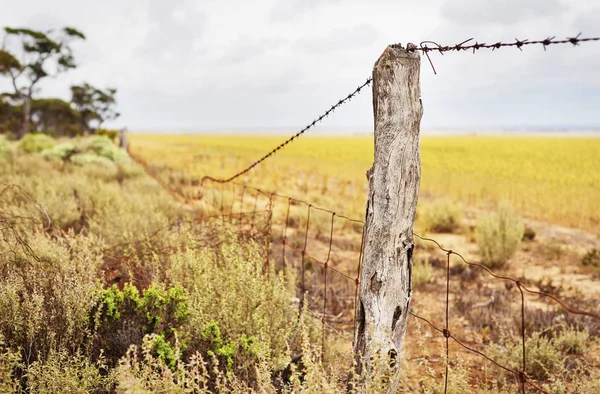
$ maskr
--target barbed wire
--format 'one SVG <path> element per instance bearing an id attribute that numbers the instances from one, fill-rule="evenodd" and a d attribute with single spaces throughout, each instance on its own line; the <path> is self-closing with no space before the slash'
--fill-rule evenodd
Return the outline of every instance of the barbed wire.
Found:
<path id="1" fill-rule="evenodd" d="M 481 49 L 489 49 L 494 50 L 505 47 L 515 47 L 522 51 L 522 47 L 529 45 L 543 45 L 545 51 L 547 46 L 561 44 L 571 44 L 576 46 L 583 42 L 600 41 L 600 37 L 581 37 L 581 32 L 577 36 L 559 40 L 555 40 L 556 36 L 549 37 L 541 40 L 517 39 L 513 42 L 497 42 L 490 44 L 475 42 L 477 43 L 465 45 L 474 39 L 470 38 L 457 44 L 451 45 L 441 45 L 434 41 L 429 40 L 423 41 L 418 46 L 408 43 L 406 49 L 400 44 L 393 44 L 390 46 L 401 48 L 411 52 L 419 51 L 425 54 L 435 74 L 438 74 L 428 53 L 435 51 L 443 55 L 446 52 L 456 51 L 457 52 L 470 50 L 474 53 Z M 221 183 L 227 183 L 236 179 L 245 174 L 258 165 L 273 155 L 320 122 L 335 110 L 361 92 L 361 90 L 372 82 L 371 76 L 367 80 L 347 96 L 331 106 L 327 111 L 291 137 L 270 151 L 258 160 L 229 178 L 224 178 L 220 179 L 208 175 L 203 177 L 201 181 L 210 180 Z M 433 47 L 426 46 L 427 44 L 435 45 Z"/>
<path id="2" fill-rule="evenodd" d="M 270 151 L 261 158 L 229 178 L 220 179 L 209 176 L 204 176 L 201 181 L 209 180 L 220 183 L 227 183 L 236 179 L 245 174 L 262 162 L 272 156 L 309 130 L 322 121 L 339 107 L 347 102 L 360 93 L 362 89 L 369 85 L 372 81 L 372 77 L 369 77 L 364 83 L 360 85 L 352 92 L 345 97 L 339 100 L 334 104 L 325 112 L 291 137 Z"/>
<path id="3" fill-rule="evenodd" d="M 435 51 L 442 53 L 452 51 L 471 50 L 472 48 L 474 54 L 477 50 L 484 49 L 490 49 L 494 50 L 504 47 L 516 47 L 521 50 L 523 46 L 532 45 L 543 45 L 545 51 L 547 46 L 559 44 L 571 44 L 576 46 L 583 42 L 600 41 L 600 37 L 585 37 L 581 38 L 581 32 L 576 37 L 568 37 L 563 40 L 555 40 L 556 36 L 549 37 L 542 40 L 533 40 L 525 39 L 521 40 L 516 38 L 514 42 L 498 42 L 490 44 L 476 42 L 475 44 L 464 45 L 474 39 L 470 38 L 460 43 L 453 45 L 449 45 L 443 46 L 434 41 L 429 40 L 421 42 L 419 47 L 414 46 L 410 46 L 406 49 L 410 52 L 421 51 L 425 53 Z M 435 45 L 435 47 L 428 47 L 422 44 L 429 44 L 427 43 Z"/>
<path id="4" fill-rule="evenodd" d="M 526 374 L 526 338 L 525 323 L 526 319 L 525 302 L 525 292 L 550 299 L 558 304 L 568 313 L 600 319 L 600 314 L 576 309 L 552 294 L 527 288 L 519 279 L 496 274 L 483 264 L 469 262 L 460 254 L 442 247 L 437 241 L 413 234 L 424 241 L 433 243 L 447 255 L 446 276 L 445 328 L 438 328 L 429 320 L 411 312 L 414 317 L 424 321 L 445 337 L 446 366 L 444 392 L 448 391 L 449 339 L 473 353 L 483 357 L 500 368 L 515 375 L 518 379 L 523 393 L 527 384 L 540 392 L 547 393 Z M 519 370 L 502 365 L 484 353 L 467 345 L 455 337 L 449 330 L 450 255 L 458 256 L 466 265 L 479 267 L 496 279 L 513 282 L 520 293 L 520 335 L 522 350 L 521 365 Z M 334 274 L 342 280 L 349 281 L 355 285 L 354 306 L 355 311 L 358 292 L 364 234 L 361 238 L 360 252 L 355 277 L 339 270 L 330 263 L 333 242 L 334 224 L 336 219 L 349 219 L 332 211 L 316 207 L 305 201 L 267 192 L 234 181 L 285 147 L 332 113 L 336 109 L 351 99 L 372 82 L 372 77 L 367 80 L 347 96 L 331 106 L 327 111 L 301 130 L 243 170 L 228 178 L 220 179 L 205 175 L 200 182 L 211 181 L 217 184 L 229 183 L 242 189 L 240 206 L 240 215 L 244 208 L 244 200 L 246 191 L 254 191 L 254 202 L 252 212 L 256 211 L 259 195 L 268 199 L 268 209 L 272 209 L 273 198 L 282 198 L 287 200 L 287 213 L 280 242 L 282 249 L 282 260 L 285 265 L 287 249 L 301 255 L 299 288 L 302 301 L 306 292 L 310 289 L 315 290 L 315 283 L 306 284 L 306 261 L 311 260 L 321 266 L 324 274 L 323 290 L 319 298 L 311 303 L 321 309 L 322 335 L 321 342 L 322 359 L 325 352 L 325 331 L 326 327 L 335 333 L 340 334 L 331 324 L 329 311 L 328 289 L 332 284 L 332 277 L 328 273 Z M 409 44 L 406 49 L 411 52 L 420 51 L 426 55 L 435 73 L 435 68 L 428 53 L 436 51 L 443 55 L 446 52 L 471 50 L 475 53 L 481 49 L 489 49 L 493 50 L 505 47 L 515 47 L 521 50 L 526 45 L 542 45 L 545 50 L 548 45 L 571 44 L 576 46 L 583 42 L 600 41 L 600 37 L 583 37 L 579 34 L 575 37 L 569 37 L 563 40 L 556 40 L 554 36 L 541 40 L 516 40 L 512 42 L 498 42 L 491 44 L 482 43 L 468 44 L 472 38 L 455 45 L 443 46 L 433 41 L 423 41 L 418 46 Z M 330 235 L 325 243 L 328 244 L 327 259 L 320 260 L 308 252 L 308 235 L 311 219 L 311 213 L 315 210 L 320 210 L 330 215 L 330 227 L 325 231 Z M 296 237 L 299 242 L 297 247 L 288 241 L 289 216 L 292 203 L 306 205 L 306 221 L 304 230 L 298 227 Z M 222 215 L 225 208 L 222 194 L 218 205 Z M 229 211 L 230 217 L 235 217 L 234 210 L 235 199 L 233 199 Z M 171 194 L 182 196 L 179 191 L 166 187 Z M 275 245 L 275 239 L 269 236 L 271 245 Z M 255 226 L 253 214 L 251 226 Z M 354 316 L 351 323 L 356 324 Z"/>
<path id="5" fill-rule="evenodd" d="M 545 51 L 547 46 L 561 44 L 571 44 L 577 46 L 583 42 L 600 41 L 600 37 L 582 37 L 580 32 L 577 36 L 559 40 L 555 40 L 556 36 L 549 37 L 541 40 L 533 40 L 525 39 L 521 40 L 516 38 L 514 42 L 497 42 L 490 44 L 476 42 L 473 44 L 464 45 L 473 40 L 473 37 L 454 45 L 441 45 L 435 41 L 427 40 L 420 43 L 418 47 L 413 44 L 407 44 L 406 50 L 410 52 L 420 51 L 426 55 L 435 75 L 437 73 L 428 52 L 436 51 L 443 55 L 446 52 L 457 51 L 455 52 L 471 50 L 475 53 L 481 49 L 489 49 L 494 50 L 505 47 L 515 47 L 522 51 L 523 47 L 529 45 L 542 45 Z M 402 44 L 394 44 L 393 46 L 402 48 Z M 435 45 L 433 47 L 426 46 L 427 44 Z"/>

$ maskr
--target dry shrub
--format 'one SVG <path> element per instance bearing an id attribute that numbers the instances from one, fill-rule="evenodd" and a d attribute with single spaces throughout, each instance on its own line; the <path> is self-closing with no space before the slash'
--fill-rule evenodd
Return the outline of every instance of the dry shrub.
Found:
<path id="1" fill-rule="evenodd" d="M 525 344 L 526 350 L 526 372 L 528 377 L 538 380 L 544 380 L 557 379 L 563 371 L 568 355 L 573 354 L 581 354 L 589 337 L 587 331 L 580 331 L 568 326 L 556 326 L 541 332 L 535 332 L 526 338 Z M 489 346 L 486 350 L 486 354 L 500 364 L 519 372 L 522 367 L 522 343 L 520 337 L 505 337 L 496 344 Z M 574 373 L 568 378 L 577 378 Z"/>
<path id="2" fill-rule="evenodd" d="M 581 260 L 581 264 L 585 267 L 596 268 L 594 269 L 600 268 L 600 250 L 594 249 L 592 249 L 585 253 L 585 254 Z"/>
<path id="3" fill-rule="evenodd" d="M 7 242 L 0 243 L 0 315 L 0 331 L 13 349 L 22 348 L 24 360 L 27 364 L 39 359 L 45 360 L 52 350 L 66 349 L 73 351 L 86 346 L 88 338 L 89 312 L 101 288 L 96 279 L 97 270 L 101 263 L 101 254 L 96 240 L 92 237 L 83 237 L 66 234 L 63 238 L 53 239 L 42 233 L 34 233 L 25 238 L 28 247 L 22 247 L 23 240 L 15 240 L 14 244 Z"/>
<path id="4" fill-rule="evenodd" d="M 413 286 L 418 287 L 430 282 L 432 275 L 432 266 L 428 258 L 415 259 L 413 262 L 412 271 L 412 282 Z"/>
<path id="5" fill-rule="evenodd" d="M 459 205 L 446 201 L 438 201 L 424 206 L 422 212 L 422 221 L 425 231 L 439 233 L 452 233 L 456 231 L 460 228 L 463 211 Z"/>
<path id="6" fill-rule="evenodd" d="M 11 393 L 16 392 L 19 386 L 19 382 L 13 375 L 14 370 L 19 367 L 21 359 L 20 354 L 6 345 L 3 335 L 0 333 L 0 392 L 5 393 Z"/>
<path id="7" fill-rule="evenodd" d="M 10 145 L 7 140 L 5 136 L 0 134 L 0 159 L 6 159 L 12 156 L 12 151 Z"/>
<path id="8" fill-rule="evenodd" d="M 503 267 L 506 263 L 516 252 L 521 242 L 524 230 L 524 226 L 521 220 L 514 214 L 509 206 L 506 202 L 500 202 L 496 214 L 483 214 L 479 217 L 479 221 L 476 230 L 476 240 L 483 263 L 490 268 L 498 268 Z"/>
<path id="9" fill-rule="evenodd" d="M 82 394 L 91 393 L 102 393 L 111 392 L 114 387 L 114 379 L 112 374 L 107 374 L 108 370 L 102 358 L 98 358 L 94 363 L 86 356 L 79 353 L 71 354 L 63 350 L 59 351 L 52 350 L 46 361 L 37 361 L 31 364 L 27 370 L 27 385 L 31 393 L 47 394 L 64 393 Z"/>
<path id="10" fill-rule="evenodd" d="M 221 229 L 221 243 L 217 248 L 191 249 L 175 254 L 171 258 L 171 269 L 168 275 L 168 281 L 182 285 L 187 291 L 190 309 L 190 315 L 185 338 L 189 347 L 201 349 L 207 347 L 202 338 L 206 336 L 206 329 L 216 321 L 223 340 L 238 343 L 242 335 L 255 338 L 259 345 L 257 350 L 273 367 L 280 368 L 285 367 L 290 357 L 287 348 L 287 342 L 291 339 L 297 320 L 298 311 L 293 309 L 289 285 L 283 272 L 277 273 L 272 270 L 267 276 L 263 269 L 265 258 L 264 244 L 261 240 L 243 239 L 237 236 L 233 226 L 223 225 Z"/>

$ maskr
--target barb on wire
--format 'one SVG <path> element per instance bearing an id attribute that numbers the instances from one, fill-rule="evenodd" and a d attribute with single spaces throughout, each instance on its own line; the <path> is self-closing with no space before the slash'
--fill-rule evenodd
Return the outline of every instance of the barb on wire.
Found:
<path id="1" fill-rule="evenodd" d="M 328 116 L 334 111 L 360 93 L 362 89 L 369 85 L 372 81 L 372 77 L 369 77 L 366 81 L 345 97 L 334 104 L 324 113 L 298 132 L 288 139 L 273 149 L 261 158 L 229 178 L 220 179 L 208 176 L 204 176 L 201 181 L 209 180 L 220 183 L 227 183 L 232 181 L 247 173 L 256 166 L 273 155 L 312 128 Z"/>
<path id="2" fill-rule="evenodd" d="M 473 53 L 481 49 L 491 49 L 492 51 L 504 47 L 515 47 L 520 50 L 527 45 L 542 45 L 545 51 L 548 45 L 565 44 L 571 44 L 577 46 L 583 42 L 600 41 L 600 37 L 582 37 L 580 32 L 576 37 L 568 37 L 562 40 L 555 40 L 556 36 L 549 37 L 541 40 L 533 40 L 525 39 L 521 40 L 516 37 L 514 42 L 498 42 L 490 44 L 475 42 L 474 44 L 464 45 L 473 40 L 473 37 L 454 45 L 447 45 L 443 46 L 436 42 L 430 40 L 422 41 L 419 46 L 407 46 L 406 50 L 411 52 L 420 51 L 426 55 L 435 75 L 437 73 L 428 52 L 436 51 L 443 55 L 445 52 L 456 51 L 461 51 L 472 50 Z M 428 43 L 434 46 L 427 46 Z"/>

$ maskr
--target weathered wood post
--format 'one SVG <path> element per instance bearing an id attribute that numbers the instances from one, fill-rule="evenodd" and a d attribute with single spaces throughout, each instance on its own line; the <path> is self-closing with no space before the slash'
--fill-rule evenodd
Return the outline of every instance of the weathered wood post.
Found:
<path id="1" fill-rule="evenodd" d="M 365 236 L 353 348 L 359 374 L 373 372 L 376 362 L 387 362 L 393 371 L 389 381 L 388 393 L 394 393 L 399 383 L 399 368 L 412 290 L 411 280 L 413 243 L 413 224 L 415 217 L 420 181 L 419 131 L 423 111 L 420 98 L 420 55 L 415 51 L 408 51 L 398 44 L 387 47 L 374 66 L 373 73 L 374 142 L 375 150 L 373 167 L 367 173 L 369 184 L 369 195 L 366 212 Z M 361 393 L 366 389 L 363 381 L 360 387 Z"/>
<path id="2" fill-rule="evenodd" d="M 126 151 L 128 151 L 127 131 L 127 129 L 128 128 L 124 127 L 123 128 L 119 130 L 119 147 L 120 147 Z"/>

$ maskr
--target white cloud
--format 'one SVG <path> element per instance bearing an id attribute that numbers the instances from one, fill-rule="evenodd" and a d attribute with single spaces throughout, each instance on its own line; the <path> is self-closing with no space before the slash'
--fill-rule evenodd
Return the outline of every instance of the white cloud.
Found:
<path id="1" fill-rule="evenodd" d="M 147 0 L 109 0 L 99 3 L 64 0 L 17 3 L 0 0 L 0 26 L 25 26 L 42 29 L 71 25 L 83 31 L 89 39 L 74 46 L 79 68 L 54 80 L 44 81 L 42 94 L 67 97 L 69 84 L 85 81 L 101 86 L 117 87 L 121 117 L 118 124 L 134 129 L 226 129 L 230 127 L 266 128 L 277 126 L 302 127 L 367 78 L 377 58 L 388 44 L 435 40 L 442 44 L 455 43 L 470 37 L 486 42 L 544 38 L 550 35 L 567 36 L 583 31 L 585 35 L 600 35 L 600 0 L 524 0 L 520 1 L 420 0 L 398 2 L 341 0 L 316 1 L 232 0 L 177 1 Z M 596 62 L 600 55 L 600 43 L 588 43 L 574 49 L 568 45 L 550 47 L 545 53 L 541 47 L 527 47 L 522 53 L 511 47 L 494 52 L 431 54 L 439 75 L 434 75 L 426 58 L 422 58 L 422 95 L 425 108 L 423 127 L 492 127 L 503 124 L 599 124 L 596 108 L 600 108 L 600 70 Z M 335 113 L 319 130 L 337 127 L 372 128 L 370 89 Z M 0 82 L 0 88 L 6 88 L 6 82 Z"/>

